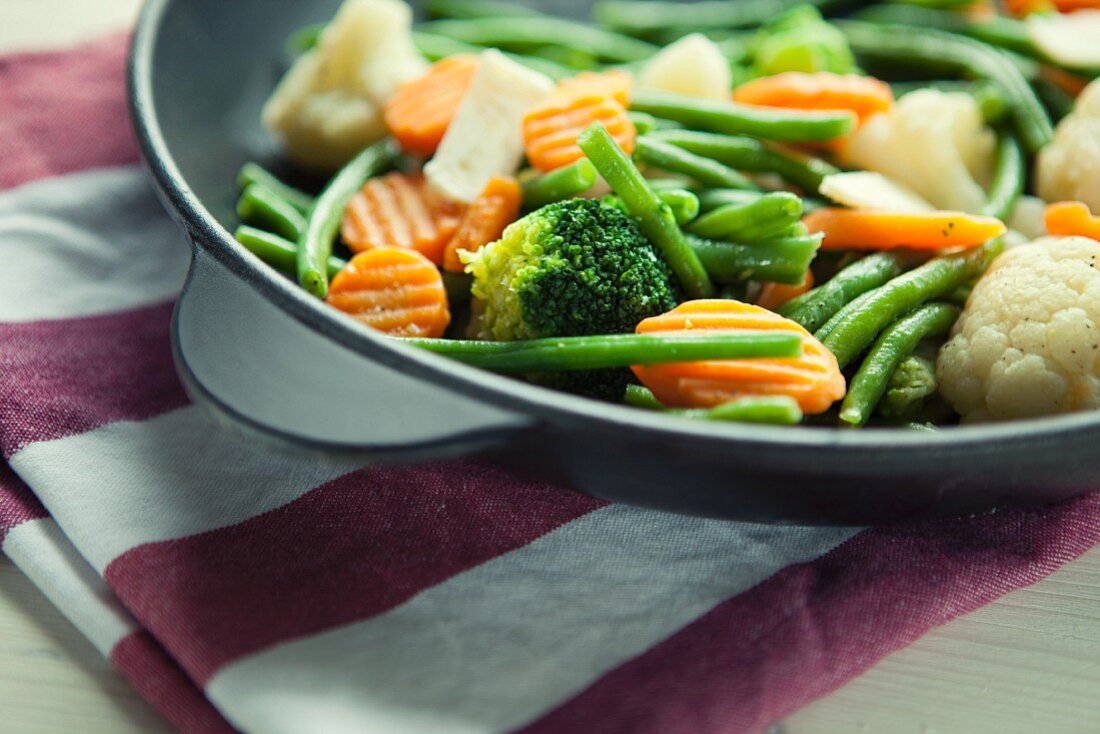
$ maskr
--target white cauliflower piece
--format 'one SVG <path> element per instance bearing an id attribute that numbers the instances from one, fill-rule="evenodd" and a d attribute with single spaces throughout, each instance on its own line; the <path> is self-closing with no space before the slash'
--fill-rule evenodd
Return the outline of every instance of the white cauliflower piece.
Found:
<path id="1" fill-rule="evenodd" d="M 469 203 L 478 197 L 493 176 L 513 174 L 523 155 L 522 120 L 527 111 L 553 91 L 554 83 L 549 77 L 520 65 L 493 48 L 480 53 L 478 69 L 431 161 L 424 168 L 425 177 L 433 187 L 448 198 Z"/>
<path id="2" fill-rule="evenodd" d="M 856 209 L 873 209 L 903 213 L 918 213 L 931 211 L 935 208 L 911 190 L 877 173 L 869 171 L 855 171 L 826 175 L 819 186 L 819 193 L 837 203 Z"/>
<path id="3" fill-rule="evenodd" d="M 1094 80 L 1084 89 L 1076 100 L 1074 111 L 1058 124 L 1053 141 L 1040 152 L 1037 161 L 1038 193 L 1047 202 L 1078 200 L 1086 203 L 1093 212 L 1100 212 L 1100 80 Z"/>
<path id="4" fill-rule="evenodd" d="M 1045 238 L 1008 250 L 997 259 L 975 287 L 947 343 L 941 348 L 936 367 L 942 395 L 967 421 L 985 421 L 1029 417 L 1100 408 L 1100 269 L 1100 242 L 1082 237 Z"/>
<path id="5" fill-rule="evenodd" d="M 1100 37 L 1100 10 L 1085 8 L 1069 13 L 1030 13 L 1025 20 L 1028 33 L 1036 48 L 1047 58 L 1061 65 L 1085 69 L 1100 67 L 1100 46 L 1097 42 Z"/>
<path id="6" fill-rule="evenodd" d="M 701 33 L 692 33 L 664 48 L 648 61 L 639 75 L 639 86 L 643 88 L 671 92 L 694 97 L 719 100 L 729 100 L 732 84 L 732 74 L 729 60 L 715 43 Z"/>
<path id="7" fill-rule="evenodd" d="M 852 134 L 841 152 L 842 160 L 847 166 L 875 171 L 909 188 L 939 209 L 979 213 L 986 200 L 984 188 L 988 183 L 994 165 L 995 133 L 984 124 L 979 106 L 969 94 L 925 89 L 906 94 L 898 100 L 891 112 L 874 115 Z"/>
<path id="8" fill-rule="evenodd" d="M 300 56 L 280 82 L 263 108 L 262 119 L 265 127 L 281 140 L 289 158 L 303 167 L 323 172 L 336 169 L 369 144 L 386 135 L 382 106 L 399 85 L 424 73 L 428 64 L 414 48 L 411 33 L 412 14 L 409 6 L 401 0 L 346 0 L 320 37 L 317 47 Z"/>

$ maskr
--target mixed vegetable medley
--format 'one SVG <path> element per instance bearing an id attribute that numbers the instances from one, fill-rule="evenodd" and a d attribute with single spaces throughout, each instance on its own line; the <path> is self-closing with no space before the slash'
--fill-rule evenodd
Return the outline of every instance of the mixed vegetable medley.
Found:
<path id="1" fill-rule="evenodd" d="M 692 418 L 771 423 L 915 428 L 1100 408 L 1100 80 L 1100 0 L 898 0 L 884 4 L 839 0 L 703 0 L 693 3 L 599 0 L 589 25 L 495 0 L 428 0 L 429 21 L 417 25 L 403 0 L 346 0 L 330 23 L 297 31 L 287 44 L 295 57 L 264 107 L 262 120 L 294 167 L 327 178 L 315 197 L 250 162 L 240 171 L 238 242 L 318 298 L 384 334 L 465 363 L 571 393 Z"/>

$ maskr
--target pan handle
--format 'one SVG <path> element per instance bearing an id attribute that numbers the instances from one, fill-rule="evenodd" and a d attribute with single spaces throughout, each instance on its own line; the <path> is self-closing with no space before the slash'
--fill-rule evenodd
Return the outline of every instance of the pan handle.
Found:
<path id="1" fill-rule="evenodd" d="M 177 369 L 191 396 L 237 424 L 296 447 L 335 453 L 357 452 L 377 459 L 412 460 L 464 454 L 510 442 L 535 425 L 533 418 L 505 410 L 404 373 L 399 368 L 374 361 L 291 316 L 201 247 L 196 247 L 187 281 L 175 311 L 172 334 Z"/>

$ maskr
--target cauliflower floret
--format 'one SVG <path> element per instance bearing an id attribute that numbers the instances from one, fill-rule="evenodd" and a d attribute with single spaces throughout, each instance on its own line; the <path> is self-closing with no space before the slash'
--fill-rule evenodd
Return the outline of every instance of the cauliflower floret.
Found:
<path id="1" fill-rule="evenodd" d="M 323 172 L 336 169 L 363 148 L 386 135 L 382 106 L 399 85 L 424 73 L 428 65 L 414 47 L 411 35 L 412 10 L 401 0 L 346 0 L 320 37 L 317 47 L 300 56 L 280 82 L 263 108 L 262 119 L 265 127 L 282 140 L 288 157 L 301 166 Z"/>
<path id="2" fill-rule="evenodd" d="M 1051 202 L 1057 201 L 1076 200 L 1086 203 L 1092 211 L 1100 211 L 1100 139 L 1100 80 L 1094 80 L 1081 92 L 1075 104 L 1074 111 L 1058 124 L 1053 141 L 1040 152 L 1037 160 L 1038 192 L 1041 198 Z"/>
<path id="3" fill-rule="evenodd" d="M 1100 269 L 1100 242 L 1082 237 L 1046 238 L 1009 250 L 999 257 L 975 287 L 949 341 L 941 348 L 936 367 L 942 395 L 969 422 L 1027 417 L 1100 408 Z"/>
<path id="4" fill-rule="evenodd" d="M 850 137 L 841 154 L 844 163 L 851 167 L 875 171 L 911 189 L 939 209 L 979 213 L 987 198 L 983 189 L 990 177 L 994 159 L 995 133 L 984 124 L 979 106 L 969 94 L 926 89 L 913 92 L 900 98 L 890 113 L 881 113 L 870 118 Z"/>
<path id="5" fill-rule="evenodd" d="M 727 101 L 732 85 L 732 75 L 729 60 L 715 43 L 702 34 L 693 33 L 664 48 L 648 61 L 639 75 L 639 87 L 671 92 L 689 96 Z"/>

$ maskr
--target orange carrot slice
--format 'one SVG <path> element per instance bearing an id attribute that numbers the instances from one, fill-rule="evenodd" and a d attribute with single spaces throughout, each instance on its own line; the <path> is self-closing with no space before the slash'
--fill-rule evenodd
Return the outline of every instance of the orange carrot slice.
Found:
<path id="1" fill-rule="evenodd" d="M 732 94 L 736 102 L 749 105 L 810 110 L 847 110 L 853 112 L 860 122 L 876 113 L 889 111 L 895 98 L 889 85 L 875 78 L 853 74 L 843 75 L 827 72 L 806 73 L 802 72 L 786 72 L 775 75 L 751 80 L 737 87 Z"/>
<path id="2" fill-rule="evenodd" d="M 474 55 L 463 54 L 446 58 L 437 62 L 422 76 L 400 86 L 387 102 L 384 109 L 384 118 L 389 131 L 405 151 L 427 157 L 432 155 L 438 146 L 473 79 L 478 68 L 478 58 Z"/>
<path id="3" fill-rule="evenodd" d="M 1085 203 L 1076 201 L 1050 203 L 1044 210 L 1044 223 L 1049 234 L 1060 236 L 1083 236 L 1100 241 L 1100 216 L 1092 215 L 1090 209 Z"/>
<path id="4" fill-rule="evenodd" d="M 582 72 L 576 76 L 567 78 L 559 82 L 554 93 L 564 99 L 591 96 L 604 96 L 611 97 L 625 107 L 629 107 L 633 78 L 629 73 L 621 70 L 610 70 L 603 72 Z"/>
<path id="5" fill-rule="evenodd" d="M 803 223 L 811 233 L 824 232 L 823 249 L 881 250 L 902 247 L 921 249 L 935 249 L 978 245 L 1005 232 L 1006 226 L 996 218 L 951 211 L 940 211 L 913 213 L 900 213 L 888 211 L 835 208 L 822 208 L 812 212 L 803 219 Z"/>
<path id="6" fill-rule="evenodd" d="M 377 248 L 355 255 L 333 280 L 326 300 L 329 304 L 375 329 L 394 336 L 409 337 L 440 337 L 450 322 L 448 302 L 440 273 L 432 263 L 416 251 L 397 248 Z"/>
<path id="7" fill-rule="evenodd" d="M 469 205 L 454 235 L 447 244 L 444 252 L 442 267 L 449 272 L 462 272 L 465 266 L 458 257 L 458 250 L 476 251 L 481 247 L 500 238 L 506 226 L 517 219 L 522 199 L 522 188 L 514 177 L 494 176 L 476 200 Z"/>
<path id="8" fill-rule="evenodd" d="M 545 172 L 571 164 L 585 156 L 575 141 L 580 133 L 593 122 L 600 121 L 618 144 L 628 153 L 633 152 L 636 130 L 626 111 L 629 100 L 631 78 L 624 72 L 613 71 L 602 73 L 584 73 L 561 82 L 551 96 L 526 114 L 523 123 L 523 135 L 527 157 L 533 166 Z"/>
<path id="9" fill-rule="evenodd" d="M 756 304 L 773 312 L 789 301 L 807 292 L 814 286 L 813 271 L 807 270 L 801 284 L 793 285 L 766 281 L 756 299 Z"/>
<path id="10" fill-rule="evenodd" d="M 804 413 L 820 413 L 845 395 L 846 385 L 834 355 L 800 325 L 761 307 L 730 300 L 713 299 L 689 301 L 662 315 L 646 319 L 637 326 L 636 333 L 675 332 L 702 330 L 734 330 L 791 331 L 802 335 L 803 353 L 799 358 L 714 360 L 631 367 L 636 376 L 664 404 L 677 407 L 713 407 L 744 396 L 786 395 L 796 400 Z"/>
<path id="11" fill-rule="evenodd" d="M 368 181 L 361 190 L 349 202 L 342 221 L 341 236 L 351 250 L 357 252 L 382 247 L 398 247 L 415 249 L 434 263 L 442 262 L 444 247 L 455 233 L 465 208 L 463 204 L 448 200 L 433 191 L 421 175 L 395 172 Z"/>
<path id="12" fill-rule="evenodd" d="M 1100 0 L 1004 0 L 1005 9 L 1011 14 L 1018 17 L 1023 17 L 1033 13 L 1055 10 L 1061 13 L 1071 13 L 1078 10 L 1089 9 L 1100 9 Z"/>

